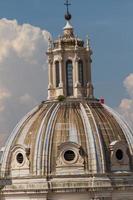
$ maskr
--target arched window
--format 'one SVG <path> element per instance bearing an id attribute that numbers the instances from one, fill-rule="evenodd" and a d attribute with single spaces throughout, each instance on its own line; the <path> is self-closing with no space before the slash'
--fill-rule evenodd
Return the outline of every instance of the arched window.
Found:
<path id="1" fill-rule="evenodd" d="M 79 81 L 82 87 L 84 85 L 84 81 L 83 68 L 83 61 L 81 59 L 78 63 L 78 71 Z"/>
<path id="2" fill-rule="evenodd" d="M 60 80 L 59 73 L 59 61 L 56 61 L 55 64 L 56 78 L 56 87 L 59 87 Z"/>
<path id="3" fill-rule="evenodd" d="M 73 67 L 71 59 L 70 61 L 69 59 L 66 63 L 66 82 L 67 96 L 73 96 Z"/>

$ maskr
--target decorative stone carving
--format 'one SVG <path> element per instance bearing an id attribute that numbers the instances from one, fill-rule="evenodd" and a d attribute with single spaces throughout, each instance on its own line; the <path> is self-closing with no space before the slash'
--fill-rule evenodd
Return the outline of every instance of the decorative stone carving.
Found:
<path id="1" fill-rule="evenodd" d="M 11 166 L 12 172 L 11 172 L 13 177 L 14 177 L 18 176 L 17 177 L 29 175 L 29 160 L 30 150 L 29 148 L 25 148 L 20 145 L 15 146 L 12 150 L 11 161 Z"/>
<path id="2" fill-rule="evenodd" d="M 80 58 L 76 53 L 74 60 L 74 62 L 79 62 Z"/>
<path id="3" fill-rule="evenodd" d="M 62 49 L 62 38 L 59 34 L 59 49 Z"/>
<path id="4" fill-rule="evenodd" d="M 60 145 L 58 150 L 59 152 L 59 156 L 58 156 L 56 164 L 57 164 L 56 168 L 56 172 L 58 175 L 58 171 L 60 173 L 61 171 L 66 174 L 82 173 L 84 169 L 84 159 L 83 155 L 80 154 L 80 150 L 81 148 L 78 144 L 71 142 L 67 142 L 65 143 L 64 143 Z"/>
<path id="5" fill-rule="evenodd" d="M 128 171 L 130 170 L 129 163 L 129 158 L 127 144 L 126 144 L 122 141 L 115 141 L 110 144 L 111 158 L 111 170 L 116 172 L 123 171 Z"/>
<path id="6" fill-rule="evenodd" d="M 53 65 L 53 59 L 52 58 L 48 58 L 47 64 L 48 63 L 49 65 Z"/>
<path id="7" fill-rule="evenodd" d="M 62 55 L 58 56 L 58 61 L 61 63 L 63 60 L 62 56 L 60 56 Z"/>
<path id="8" fill-rule="evenodd" d="M 75 42 L 75 50 L 79 49 L 78 48 L 78 39 L 76 35 Z"/>
<path id="9" fill-rule="evenodd" d="M 52 41 L 50 37 L 48 39 L 48 51 L 52 50 Z"/>

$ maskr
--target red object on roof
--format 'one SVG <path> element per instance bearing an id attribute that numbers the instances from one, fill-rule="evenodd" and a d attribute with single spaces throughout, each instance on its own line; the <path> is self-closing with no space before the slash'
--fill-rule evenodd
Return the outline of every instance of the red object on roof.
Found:
<path id="1" fill-rule="evenodd" d="M 105 103 L 105 99 L 104 98 L 100 98 L 99 101 L 102 105 L 103 104 Z"/>

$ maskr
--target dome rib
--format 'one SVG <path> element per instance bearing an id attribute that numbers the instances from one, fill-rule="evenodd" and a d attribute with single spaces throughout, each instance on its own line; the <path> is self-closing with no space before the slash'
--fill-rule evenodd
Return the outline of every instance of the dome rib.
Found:
<path id="1" fill-rule="evenodd" d="M 76 130 L 75 124 L 75 120 L 74 122 L 75 118 L 74 116 L 76 116 L 77 119 L 77 112 L 76 114 L 77 107 L 76 109 L 72 110 L 74 109 L 70 109 L 69 114 L 69 122 L 70 126 L 69 129 L 70 127 L 69 136 L 69 141 L 72 142 L 79 144 L 81 144 L 80 139 L 78 136 L 79 136 L 78 131 L 78 127 Z"/>
<path id="2" fill-rule="evenodd" d="M 98 127 L 96 121 L 96 120 L 92 111 L 88 104 L 87 105 L 87 106 L 91 114 L 91 117 L 93 121 L 96 132 L 96 136 L 95 140 L 97 144 L 96 146 L 97 146 L 96 150 L 97 149 L 98 165 L 99 169 L 98 171 L 101 173 L 104 173 L 105 171 L 105 161 L 106 163 L 105 158 L 103 146 L 103 140 L 100 133 L 99 132 Z M 95 133 L 94 136 L 95 138 Z"/>
<path id="3" fill-rule="evenodd" d="M 87 141 L 88 153 L 87 151 L 88 157 L 88 163 L 90 167 L 89 171 L 91 171 L 95 173 L 97 172 L 97 165 L 96 150 L 94 138 L 91 127 L 90 122 L 88 119 L 88 115 L 86 115 L 91 113 L 89 112 L 90 113 L 85 112 L 88 111 L 88 108 L 86 108 L 82 105 L 84 104 L 80 104 L 81 112 L 82 120 L 84 124 L 85 129 L 85 133 Z"/>
<path id="4" fill-rule="evenodd" d="M 43 118 L 40 126 L 38 131 L 35 145 L 35 151 L 34 151 L 35 153 L 34 157 L 33 172 L 37 175 L 41 175 L 40 169 L 41 171 L 42 155 L 42 146 L 43 138 L 43 134 L 45 134 L 44 131 L 47 126 L 46 120 L 55 106 L 55 104 L 50 104 L 50 105 L 48 104 L 46 108 L 47 109 L 44 109 L 45 114 Z"/>
<path id="5" fill-rule="evenodd" d="M 7 172 L 5 171 L 7 167 L 6 166 L 8 163 L 7 162 L 9 155 L 9 153 L 11 149 L 12 144 L 19 133 L 19 131 L 27 119 L 31 117 L 39 108 L 39 106 L 37 106 L 34 108 L 21 119 L 23 120 L 20 120 L 20 121 L 16 126 L 9 137 L 5 145 L 4 153 L 3 154 L 1 160 L 2 165 L 1 166 L 1 170 L 3 173 Z M 7 160 L 6 161 L 6 162 L 3 161 Z"/>
<path id="6" fill-rule="evenodd" d="M 86 140 L 85 140 L 86 138 L 84 132 L 84 127 L 80 112 L 80 104 L 78 104 L 78 105 L 74 111 L 74 116 L 77 116 L 73 119 L 76 121 L 72 121 L 75 125 L 75 130 L 76 128 L 75 133 L 75 139 L 72 141 L 82 146 L 84 146 L 84 148 L 85 152 L 87 148 L 86 145 Z M 77 132 L 77 136 L 76 138 L 76 134 Z"/>
<path id="7" fill-rule="evenodd" d="M 51 156 L 52 149 L 51 151 L 52 145 L 53 139 L 52 141 L 55 125 L 54 127 L 56 119 L 57 115 L 56 115 L 58 110 L 59 110 L 60 105 L 58 103 L 52 112 L 51 116 L 50 116 L 48 125 L 47 126 L 44 143 L 43 148 L 43 154 L 42 152 L 43 157 L 42 161 L 44 164 L 46 172 L 45 171 L 46 175 L 50 174 L 51 168 L 51 164 L 50 166 L 51 160 L 51 158 L 52 154 Z"/>
<path id="8" fill-rule="evenodd" d="M 101 112 L 100 110 L 101 115 L 105 118 L 107 122 L 109 127 L 110 127 L 111 132 L 109 131 L 108 135 L 110 136 L 109 139 L 108 144 L 109 142 L 109 144 L 115 140 L 125 140 L 125 137 L 123 133 L 122 135 L 122 130 L 120 126 L 117 122 L 117 121 L 110 112 L 106 111 L 108 110 L 104 108 L 104 112 Z"/>
<path id="9" fill-rule="evenodd" d="M 124 135 L 126 139 L 129 146 L 130 151 L 133 156 L 133 134 L 126 122 L 119 114 L 112 109 L 106 105 L 103 105 L 114 117 L 120 126 L 124 133 Z"/>
<path id="10" fill-rule="evenodd" d="M 99 104 L 100 108 L 97 106 L 93 104 L 92 106 L 91 104 L 91 110 L 93 114 L 96 124 L 96 125 L 98 129 L 98 133 L 100 136 L 103 149 L 103 153 L 102 155 L 104 158 L 103 162 L 105 167 L 104 168 L 105 171 L 104 172 L 108 171 L 110 167 L 109 168 L 110 164 L 109 162 L 110 158 L 110 152 L 108 147 L 110 143 L 109 140 L 110 142 L 110 135 L 112 134 L 109 134 L 109 127 L 111 127 L 106 125 L 107 119 L 104 115 L 103 109 L 104 108 L 100 105 Z M 101 111 L 102 108 L 102 113 Z"/>

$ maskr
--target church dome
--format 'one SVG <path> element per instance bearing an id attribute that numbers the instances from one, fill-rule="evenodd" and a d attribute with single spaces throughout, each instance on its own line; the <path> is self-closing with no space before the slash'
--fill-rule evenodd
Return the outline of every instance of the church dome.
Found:
<path id="1" fill-rule="evenodd" d="M 53 176 L 75 175 L 79 174 L 83 175 L 116 172 L 128 172 L 132 171 L 131 162 L 132 164 L 133 142 L 133 135 L 125 122 L 111 109 L 97 100 L 77 99 L 67 99 L 63 101 L 47 101 L 36 107 L 21 120 L 14 130 L 6 144 L 2 160 L 1 170 L 4 174 L 15 177 L 22 176 L 46 176 L 50 177 Z"/>
<path id="2" fill-rule="evenodd" d="M 47 52 L 48 60 L 48 98 L 26 115 L 17 125 L 10 136 L 5 146 L 2 150 L 3 151 L 1 159 L 0 172 L 2 179 L 3 188 L 0 194 L 0 199 L 2 194 L 5 200 L 31 199 L 42 200 L 72 200 L 118 200 L 122 199 L 132 200 L 133 192 L 133 133 L 123 119 L 113 110 L 104 104 L 104 101 L 96 99 L 94 95 L 94 90 L 91 75 L 92 51 L 90 47 L 89 39 L 87 37 L 87 43 L 75 36 L 73 27 L 70 22 L 71 17 L 68 8 L 69 4 L 68 0 L 66 0 L 67 11 L 66 24 L 63 31 L 63 35 L 52 42 L 50 38 Z"/>

